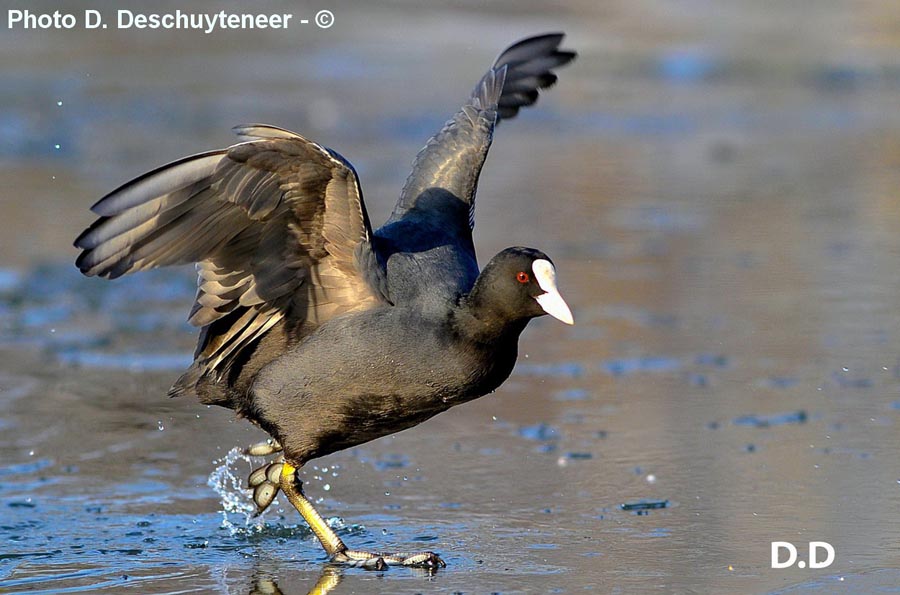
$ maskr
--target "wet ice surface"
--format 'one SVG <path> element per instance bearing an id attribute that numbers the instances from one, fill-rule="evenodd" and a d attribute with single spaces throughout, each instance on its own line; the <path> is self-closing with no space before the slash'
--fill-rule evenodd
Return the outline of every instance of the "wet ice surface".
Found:
<path id="1" fill-rule="evenodd" d="M 897 49 L 876 8 L 854 15 L 855 33 L 838 7 L 815 12 L 803 38 L 781 27 L 800 15 L 755 12 L 753 3 L 674 33 L 666 13 L 636 13 L 628 2 L 607 12 L 547 16 L 425 13 L 400 45 L 388 29 L 398 7 L 346 16 L 357 25 L 312 37 L 254 37 L 252 48 L 229 37 L 108 37 L 101 49 L 87 35 L 3 37 L 0 121 L 4 220 L 0 272 L 0 590 L 6 592 L 266 592 L 305 593 L 323 577 L 323 553 L 300 518 L 282 499 L 261 520 L 247 519 L 249 462 L 229 452 L 265 437 L 227 412 L 164 395 L 190 357 L 195 335 L 184 321 L 194 292 L 192 270 L 162 271 L 109 282 L 81 278 L 72 266 L 71 240 L 91 219 L 85 208 L 104 192 L 162 162 L 228 142 L 231 124 L 263 120 L 295 129 L 342 151 L 359 169 L 373 222 L 384 220 L 414 154 L 503 44 L 525 33 L 559 25 L 582 55 L 539 109 L 501 127 L 481 182 L 476 239 L 482 261 L 509 244 L 533 244 L 553 256 L 578 325 L 536 320 L 523 336 L 518 368 L 497 394 L 450 411 L 412 430 L 316 461 L 303 471 L 308 493 L 351 546 L 374 549 L 434 549 L 449 563 L 435 577 L 397 568 L 384 573 L 345 572 L 336 592 L 786 592 L 872 591 L 898 583 L 895 548 L 900 532 L 890 520 L 900 497 L 898 355 L 900 132 L 898 52 L 858 45 L 867 38 Z M 825 571 L 769 569 L 769 543 L 776 540 L 833 543 L 837 561 Z"/>

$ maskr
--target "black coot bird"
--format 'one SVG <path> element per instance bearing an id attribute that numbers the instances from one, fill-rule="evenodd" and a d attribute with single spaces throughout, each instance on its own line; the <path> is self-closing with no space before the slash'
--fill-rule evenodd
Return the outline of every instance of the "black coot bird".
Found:
<path id="1" fill-rule="evenodd" d="M 264 511 L 281 489 L 309 524 L 333 562 L 378 569 L 388 564 L 433 567 L 445 565 L 435 553 L 373 553 L 348 549 L 305 497 L 296 471 L 312 459 L 412 427 L 449 408 L 492 392 L 509 376 L 516 360 L 518 338 L 530 319 L 546 313 L 572 325 L 572 314 L 557 289 L 555 269 L 549 257 L 538 250 L 514 246 L 499 253 L 479 272 L 472 237 L 476 187 L 497 123 L 536 102 L 539 91 L 557 81 L 553 69 L 571 62 L 576 53 L 559 49 L 563 34 L 546 34 L 522 40 L 503 52 L 460 109 L 420 152 L 389 220 L 378 231 L 371 228 L 354 167 L 338 153 L 290 131 L 266 125 L 239 126 L 235 130 L 245 141 L 227 148 L 187 157 L 141 176 L 107 195 L 91 208 L 100 217 L 74 241 L 82 251 L 75 264 L 85 274 L 111 278 L 159 266 L 196 263 L 199 287 L 189 320 L 201 329 L 194 363 L 174 384 L 169 395 L 193 394 L 204 403 L 228 407 L 268 432 L 273 440 L 248 448 L 252 455 L 282 454 L 249 476 L 257 508 Z"/>

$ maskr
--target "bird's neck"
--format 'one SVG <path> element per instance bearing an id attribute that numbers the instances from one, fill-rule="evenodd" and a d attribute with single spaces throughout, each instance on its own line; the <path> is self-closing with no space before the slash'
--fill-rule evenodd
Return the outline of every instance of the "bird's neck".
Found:
<path id="1" fill-rule="evenodd" d="M 470 340 L 480 344 L 492 345 L 511 341 L 515 343 L 528 322 L 528 318 L 512 319 L 498 307 L 497 303 L 482 298 L 476 287 L 472 293 L 460 300 L 459 306 L 455 309 L 454 321 L 457 332 Z"/>

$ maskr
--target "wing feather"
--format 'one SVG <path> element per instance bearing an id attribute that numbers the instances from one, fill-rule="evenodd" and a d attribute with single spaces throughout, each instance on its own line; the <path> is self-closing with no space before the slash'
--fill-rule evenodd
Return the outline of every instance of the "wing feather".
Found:
<path id="1" fill-rule="evenodd" d="M 188 320 L 202 329 L 193 369 L 183 377 L 194 381 L 207 373 L 220 379 L 241 352 L 281 322 L 297 325 L 318 325 L 339 314 L 385 302 L 380 290 L 370 282 L 383 274 L 367 269 L 377 265 L 377 259 L 368 258 L 361 264 L 356 254 L 370 250 L 371 230 L 355 171 L 340 155 L 287 130 L 259 124 L 236 127 L 235 131 L 248 140 L 225 149 L 188 157 L 152 171 L 124 185 L 103 198 L 91 209 L 101 217 L 76 239 L 75 245 L 83 250 L 76 263 L 85 274 L 114 278 L 137 270 L 193 262 L 197 263 L 198 292 Z M 175 393 L 193 387 L 175 385 Z"/>
<path id="2" fill-rule="evenodd" d="M 462 228 L 467 224 L 470 231 L 474 226 L 475 195 L 479 176 L 491 144 L 495 125 L 501 120 L 515 117 L 521 108 L 532 105 L 537 101 L 539 91 L 552 85 L 558 80 L 552 70 L 568 63 L 575 58 L 575 53 L 558 49 L 564 37 L 563 33 L 551 33 L 524 39 L 505 49 L 476 86 L 468 100 L 453 117 L 426 144 L 417 156 L 413 168 L 387 225 L 397 222 L 416 206 L 420 197 L 433 195 L 436 188 L 448 193 L 468 206 L 468 219 L 464 221 L 447 221 L 446 225 Z M 452 213 L 454 209 L 444 209 Z"/>

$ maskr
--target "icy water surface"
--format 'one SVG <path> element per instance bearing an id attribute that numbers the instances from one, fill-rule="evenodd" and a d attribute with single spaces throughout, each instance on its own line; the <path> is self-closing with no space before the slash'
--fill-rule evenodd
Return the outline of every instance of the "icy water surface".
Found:
<path id="1" fill-rule="evenodd" d="M 336 5 L 333 29 L 234 34 L 4 31 L 0 39 L 0 205 L 0 593 L 231 593 L 474 593 L 691 592 L 864 593 L 900 585 L 898 509 L 900 502 L 900 233 L 900 31 L 896 3 L 791 3 L 789 7 L 743 2 L 685 11 L 683 3 L 587 2 L 553 10 L 509 2 L 487 8 L 421 9 L 403 2 L 363 8 Z M 195 289 L 192 270 L 164 270 L 111 282 L 79 277 L 70 241 L 92 220 L 87 207 L 117 184 L 169 160 L 230 142 L 229 126 L 259 120 L 294 129 L 337 149 L 358 167 L 373 222 L 385 219 L 417 149 L 459 102 L 496 53 L 515 38 L 547 29 L 564 29 L 580 57 L 537 108 L 501 126 L 481 182 L 476 240 L 482 261 L 509 244 L 538 246 L 553 257 L 577 326 L 537 319 L 522 337 L 519 366 L 496 394 L 447 412 L 412 430 L 318 460 L 303 471 L 309 494 L 347 542 L 362 549 L 436 549 L 449 565 L 433 576 L 405 569 L 376 572 L 332 570 L 300 517 L 283 500 L 261 519 L 247 519 L 243 484 L 252 464 L 231 451 L 265 437 L 227 411 L 164 395 L 191 357 L 195 334 L 184 321 Z M 770 569 L 770 542 L 829 541 L 837 555 L 828 569 Z"/>

